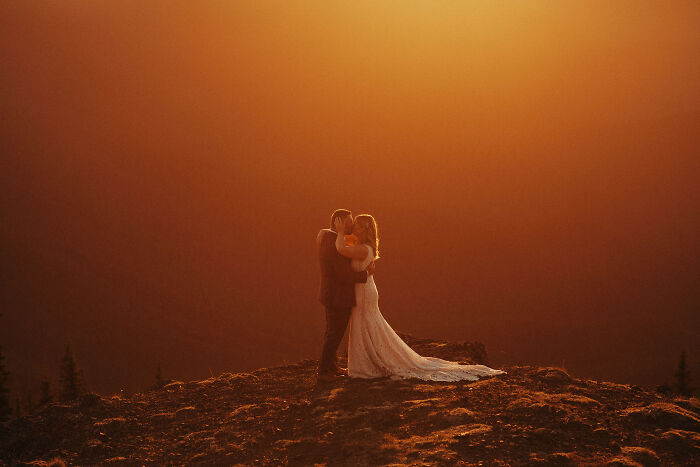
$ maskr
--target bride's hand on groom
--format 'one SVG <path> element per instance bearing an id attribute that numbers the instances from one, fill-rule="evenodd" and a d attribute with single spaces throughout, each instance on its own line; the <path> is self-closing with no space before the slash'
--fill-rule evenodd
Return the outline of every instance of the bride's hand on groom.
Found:
<path id="1" fill-rule="evenodd" d="M 366 269 L 368 273 L 368 275 L 373 275 L 375 270 L 375 263 L 373 260 Z"/>

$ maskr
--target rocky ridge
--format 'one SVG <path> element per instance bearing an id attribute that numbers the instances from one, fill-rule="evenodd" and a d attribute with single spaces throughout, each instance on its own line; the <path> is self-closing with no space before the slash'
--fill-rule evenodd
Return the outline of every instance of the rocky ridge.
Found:
<path id="1" fill-rule="evenodd" d="M 268 465 L 538 465 L 590 465 L 643 466 L 700 464 L 700 404 L 697 398 L 673 398 L 639 386 L 574 378 L 562 368 L 533 366 L 503 366 L 507 373 L 478 381 L 438 382 L 381 379 L 369 380 L 341 378 L 329 383 L 316 383 L 316 360 L 305 360 L 294 364 L 260 369 L 247 373 L 226 373 L 200 381 L 177 381 L 130 396 L 87 394 L 72 403 L 51 403 L 36 413 L 7 423 L 0 435 L 0 465 L 48 465 L 63 462 L 67 465 L 161 465 L 165 464 Z M 478 343 L 452 343 L 402 336 L 407 343 L 421 354 L 469 363 L 489 364 L 484 346 Z"/>

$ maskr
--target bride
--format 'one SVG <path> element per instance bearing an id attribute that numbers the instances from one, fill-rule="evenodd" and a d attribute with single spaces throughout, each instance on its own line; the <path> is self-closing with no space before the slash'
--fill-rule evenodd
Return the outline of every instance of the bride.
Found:
<path id="1" fill-rule="evenodd" d="M 386 321 L 380 312 L 378 304 L 378 293 L 374 280 L 374 275 L 370 275 L 365 283 L 355 283 L 356 306 L 352 310 L 350 318 L 348 344 L 348 377 L 369 378 L 388 377 L 392 379 L 413 378 L 436 381 L 477 380 L 481 377 L 507 373 L 484 365 L 465 365 L 434 357 L 423 357 L 410 348 L 396 333 Z M 343 235 L 338 235 L 336 241 L 336 249 L 342 255 L 352 259 L 353 270 L 361 271 L 367 268 L 371 262 L 379 258 L 377 227 L 375 219 L 370 214 L 360 214 L 355 219 L 350 240 L 356 239 L 348 245 Z M 336 231 L 343 232 L 342 220 L 337 220 Z"/>

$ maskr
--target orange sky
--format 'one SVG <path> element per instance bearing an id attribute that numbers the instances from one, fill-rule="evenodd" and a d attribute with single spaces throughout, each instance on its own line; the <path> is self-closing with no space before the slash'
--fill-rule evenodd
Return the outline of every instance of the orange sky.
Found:
<path id="1" fill-rule="evenodd" d="M 0 5 L 3 196 L 2 200 L 6 311 L 0 337 L 19 384 L 33 385 L 40 372 L 55 378 L 56 356 L 70 338 L 97 389 L 138 388 L 150 380 L 160 359 L 168 376 L 183 378 L 277 363 L 284 359 L 317 358 L 324 316 L 315 299 L 318 272 L 312 239 L 335 207 L 376 214 L 384 253 L 377 272 L 381 311 L 396 329 L 428 337 L 484 341 L 494 362 L 563 362 L 592 377 L 649 382 L 665 378 L 683 346 L 697 353 L 700 260 L 698 250 L 700 79 L 700 8 L 696 2 L 589 1 L 511 2 L 251 2 L 25 1 Z M 23 346 L 26 339 L 42 341 L 40 350 Z"/>

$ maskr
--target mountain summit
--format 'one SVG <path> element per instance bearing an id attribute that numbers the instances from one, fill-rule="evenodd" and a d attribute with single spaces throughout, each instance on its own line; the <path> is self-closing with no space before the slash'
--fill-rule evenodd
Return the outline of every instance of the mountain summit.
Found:
<path id="1" fill-rule="evenodd" d="M 0 439 L 0 465 L 161 465 L 165 464 L 268 465 L 383 465 L 387 464 L 448 465 L 696 465 L 700 464 L 700 404 L 697 398 L 672 398 L 645 387 L 574 378 L 562 368 L 531 366 L 503 366 L 507 374 L 477 381 L 441 382 L 381 379 L 366 380 L 341 378 L 329 383 L 316 383 L 316 360 L 306 360 L 293 364 L 261 369 L 248 373 L 226 373 L 200 381 L 173 381 L 131 396 L 87 394 L 70 403 L 52 403 L 33 414 L 7 423 Z M 418 353 L 468 363 L 489 364 L 483 344 L 468 342 L 443 342 L 400 335 Z"/>

